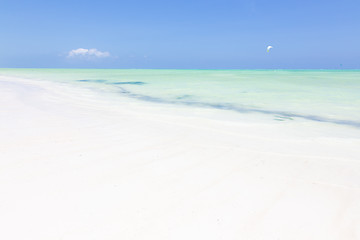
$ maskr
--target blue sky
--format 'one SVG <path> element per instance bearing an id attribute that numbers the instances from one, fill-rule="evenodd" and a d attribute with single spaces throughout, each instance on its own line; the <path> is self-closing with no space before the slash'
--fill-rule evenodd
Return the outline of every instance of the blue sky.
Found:
<path id="1" fill-rule="evenodd" d="M 72 0 L 52 1 L 38 0 L 28 1 L 0 0 L 1 33 L 0 38 L 0 67 L 50 67 L 73 68 L 83 67 L 90 68 L 159 68 L 214 69 L 299 68 L 360 68 L 360 0 L 328 1 L 290 1 L 266 1 L 260 0 L 239 1 L 225 0 L 221 1 L 201 0 L 165 1 L 161 0 L 149 1 L 115 1 L 111 0 L 95 1 L 78 1 Z M 74 54 L 69 57 L 69 51 L 79 49 L 97 49 L 99 54 Z M 269 53 L 265 52 L 268 44 L 274 46 Z"/>

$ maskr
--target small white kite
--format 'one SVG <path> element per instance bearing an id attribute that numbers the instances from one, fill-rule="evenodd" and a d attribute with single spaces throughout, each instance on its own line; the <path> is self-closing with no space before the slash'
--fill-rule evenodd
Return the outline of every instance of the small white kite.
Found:
<path id="1" fill-rule="evenodd" d="M 271 48 L 272 50 L 273 47 L 269 45 L 268 47 L 267 45 L 267 52 L 269 52 Z"/>

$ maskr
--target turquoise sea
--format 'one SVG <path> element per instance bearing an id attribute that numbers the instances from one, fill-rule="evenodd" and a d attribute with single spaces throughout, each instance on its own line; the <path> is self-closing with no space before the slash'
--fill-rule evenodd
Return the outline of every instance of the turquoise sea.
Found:
<path id="1" fill-rule="evenodd" d="M 236 112 L 240 114 L 256 113 L 274 117 L 274 120 L 280 121 L 301 119 L 360 128 L 360 70 L 145 70 L 131 69 L 127 70 L 119 69 L 0 69 L 0 76 L 10 76 L 48 81 L 52 81 L 73 84 L 79 86 L 88 87 L 110 92 L 138 100 L 155 102 L 159 104 L 175 104 L 216 109 Z"/>

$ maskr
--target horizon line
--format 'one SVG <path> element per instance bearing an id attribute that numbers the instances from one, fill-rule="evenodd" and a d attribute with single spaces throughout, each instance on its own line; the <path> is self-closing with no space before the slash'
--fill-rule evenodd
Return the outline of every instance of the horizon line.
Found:
<path id="1" fill-rule="evenodd" d="M 60 68 L 54 67 L 0 67 L 0 69 L 62 69 L 83 70 L 256 70 L 260 71 L 275 70 L 286 70 L 290 71 L 301 70 L 310 70 L 308 71 L 315 70 L 319 70 L 317 71 L 326 70 L 333 70 L 354 71 L 359 71 L 360 69 L 360 68 L 66 68 L 58 67 Z"/>

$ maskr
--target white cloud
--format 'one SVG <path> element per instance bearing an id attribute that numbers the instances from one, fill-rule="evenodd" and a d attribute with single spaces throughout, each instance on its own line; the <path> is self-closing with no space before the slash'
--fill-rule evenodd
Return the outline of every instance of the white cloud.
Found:
<path id="1" fill-rule="evenodd" d="M 69 57 L 71 58 L 76 57 L 85 57 L 92 58 L 90 57 L 101 58 L 105 58 L 110 56 L 110 53 L 108 52 L 103 52 L 98 50 L 94 48 L 91 49 L 79 48 L 77 49 L 76 49 L 69 51 L 68 56 Z"/>

